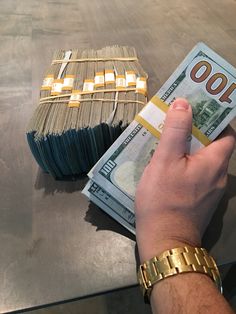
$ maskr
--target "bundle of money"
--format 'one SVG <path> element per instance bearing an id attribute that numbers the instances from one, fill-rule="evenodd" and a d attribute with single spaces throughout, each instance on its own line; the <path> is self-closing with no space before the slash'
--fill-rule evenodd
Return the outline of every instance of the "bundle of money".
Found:
<path id="1" fill-rule="evenodd" d="M 55 52 L 52 62 L 44 78 L 40 93 L 40 101 L 29 123 L 27 131 L 27 139 L 31 150 L 40 167 L 54 177 L 59 179 L 87 173 L 96 162 L 132 121 L 136 115 L 147 102 L 147 75 L 139 63 L 135 49 L 131 47 L 113 46 L 96 50 L 90 49 L 82 50 L 76 49 L 67 51 L 61 50 Z"/>
<path id="2" fill-rule="evenodd" d="M 165 116 L 169 106 L 177 97 L 185 97 L 192 107 L 193 117 L 192 135 L 189 141 L 189 150 L 190 154 L 207 145 L 216 138 L 236 115 L 236 69 L 204 44 L 200 42 L 188 55 L 157 93 L 138 115 L 130 125 L 98 162 L 89 173 L 90 180 L 83 191 L 93 202 L 133 233 L 135 233 L 134 199 L 136 186 L 144 169 L 154 152 L 159 140 L 164 124 Z"/>

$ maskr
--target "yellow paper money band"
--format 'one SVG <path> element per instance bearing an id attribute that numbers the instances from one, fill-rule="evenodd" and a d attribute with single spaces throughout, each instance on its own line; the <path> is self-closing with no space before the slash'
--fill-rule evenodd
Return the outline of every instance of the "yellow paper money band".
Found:
<path id="1" fill-rule="evenodd" d="M 72 90 L 74 84 L 75 76 L 76 75 L 66 75 L 63 82 L 62 90 Z"/>
<path id="2" fill-rule="evenodd" d="M 56 79 L 55 81 L 54 79 L 51 90 L 51 95 L 54 96 L 59 95 L 61 93 L 63 85 L 63 79 Z"/>
<path id="3" fill-rule="evenodd" d="M 134 71 L 126 71 L 125 74 L 126 81 L 126 85 L 127 87 L 130 86 L 136 86 L 136 79 L 137 81 L 136 75 Z"/>
<path id="4" fill-rule="evenodd" d="M 105 89 L 94 89 L 95 84 L 94 80 L 90 79 L 84 79 L 83 90 L 74 90 L 73 89 L 71 93 L 61 94 L 63 87 L 63 79 L 59 80 L 54 80 L 52 84 L 51 91 L 51 95 L 47 97 L 40 98 L 39 104 L 48 103 L 53 103 L 54 100 L 59 103 L 64 103 L 68 102 L 68 107 L 79 107 L 80 103 L 86 101 L 91 101 L 91 98 L 81 99 L 81 95 L 91 95 L 99 93 L 122 92 L 127 92 L 134 91 L 137 93 L 142 93 L 146 96 L 145 91 L 137 90 L 137 87 L 123 87 L 123 88 L 119 86 L 115 88 Z M 92 101 L 113 101 L 119 103 L 138 103 L 144 105 L 147 103 L 139 100 L 118 100 L 117 98 L 113 99 L 106 99 L 101 97 L 96 99 L 92 99 Z M 64 100 L 56 100 L 60 98 L 68 98 Z M 65 89 L 69 89 L 68 87 Z"/>
<path id="5" fill-rule="evenodd" d="M 105 81 L 105 79 L 104 72 L 102 71 L 98 72 L 97 71 L 95 77 L 94 82 L 94 87 L 96 88 L 100 87 L 104 87 Z"/>
<path id="6" fill-rule="evenodd" d="M 118 89 L 122 89 L 126 87 L 126 82 L 125 75 L 117 75 L 116 78 L 116 88 Z"/>
<path id="7" fill-rule="evenodd" d="M 54 79 L 54 75 L 52 74 L 48 74 L 44 79 L 42 85 L 41 90 L 51 90 Z"/>
<path id="8" fill-rule="evenodd" d="M 126 71 L 125 75 L 115 75 L 114 69 L 98 72 L 96 72 L 94 79 L 92 78 L 84 80 L 83 85 L 83 91 L 86 92 L 93 93 L 98 88 L 105 87 L 106 85 L 115 84 L 115 89 L 108 88 L 109 91 L 129 91 L 133 90 L 137 93 L 147 96 L 147 77 L 137 77 L 135 71 Z M 49 74 L 44 78 L 41 90 L 47 90 L 51 91 L 51 96 L 57 96 L 61 94 L 63 95 L 63 91 L 67 90 L 69 91 L 73 89 L 75 79 L 75 75 L 66 75 L 64 79 L 54 79 L 53 75 Z M 99 89 L 99 92 L 105 92 L 105 89 Z"/>
<path id="9" fill-rule="evenodd" d="M 135 120 L 146 128 L 151 134 L 159 139 L 160 139 L 167 111 L 168 111 L 169 107 L 166 103 L 162 101 L 159 97 L 155 95 L 144 108 L 135 118 Z M 193 125 L 192 128 L 192 133 L 195 138 L 204 146 L 208 146 L 211 142 L 206 135 Z"/>
<path id="10" fill-rule="evenodd" d="M 114 84 L 115 82 L 115 75 L 114 70 L 110 69 L 111 70 L 105 70 L 105 84 Z"/>

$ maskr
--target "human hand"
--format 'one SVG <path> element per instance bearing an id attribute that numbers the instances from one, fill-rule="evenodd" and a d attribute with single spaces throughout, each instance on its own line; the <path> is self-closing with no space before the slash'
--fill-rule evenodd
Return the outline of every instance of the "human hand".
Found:
<path id="1" fill-rule="evenodd" d="M 187 137 L 191 134 L 192 122 L 192 112 L 191 107 L 185 99 L 178 99 L 171 105 L 167 114 L 163 131 L 160 142 L 149 164 L 145 169 L 137 188 L 135 200 L 136 214 L 136 233 L 140 256 L 141 261 L 149 259 L 167 249 L 188 244 L 195 246 L 201 246 L 201 238 L 205 230 L 211 219 L 218 202 L 222 196 L 227 183 L 227 171 L 229 160 L 233 151 L 235 143 L 235 132 L 229 127 L 221 136 L 207 147 L 201 149 L 193 155 L 187 155 Z"/>

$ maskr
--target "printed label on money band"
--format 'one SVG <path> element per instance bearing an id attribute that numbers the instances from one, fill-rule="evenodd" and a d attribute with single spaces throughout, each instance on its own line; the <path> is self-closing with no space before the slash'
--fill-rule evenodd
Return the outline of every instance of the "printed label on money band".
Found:
<path id="1" fill-rule="evenodd" d="M 147 92 L 147 81 L 145 77 L 138 77 L 136 81 L 136 92 L 139 93 L 140 93 L 146 96 Z"/>
<path id="2" fill-rule="evenodd" d="M 52 96 L 59 95 L 61 93 L 63 85 L 63 79 L 57 79 L 55 80 L 54 80 L 52 85 L 51 94 Z"/>
<path id="3" fill-rule="evenodd" d="M 117 75 L 116 78 L 116 88 L 119 89 L 124 88 L 126 87 L 126 83 L 125 76 L 123 75 Z"/>
<path id="4" fill-rule="evenodd" d="M 53 87 L 52 86 L 54 80 L 54 76 L 52 75 L 47 75 L 44 79 L 42 85 L 41 90 L 49 90 Z"/>
<path id="5" fill-rule="evenodd" d="M 62 90 L 71 90 L 73 87 L 75 76 L 73 75 L 66 75 L 64 79 L 64 81 L 63 85 Z"/>
<path id="6" fill-rule="evenodd" d="M 98 87 L 103 87 L 104 85 L 105 80 L 104 75 L 104 73 L 102 72 L 96 72 L 95 79 L 95 85 L 96 89 Z"/>
<path id="7" fill-rule="evenodd" d="M 94 89 L 94 80 L 90 79 L 88 79 L 84 81 L 83 87 L 83 91 L 88 92 L 92 92 Z"/>
<path id="8" fill-rule="evenodd" d="M 115 83 L 115 78 L 114 71 L 112 70 L 105 70 L 105 83 L 107 84 L 111 84 Z"/>
<path id="9" fill-rule="evenodd" d="M 151 100 L 137 116 L 136 116 L 135 120 L 146 128 L 153 135 L 159 139 L 161 135 L 164 125 L 166 114 L 169 108 L 169 106 L 159 98 L 155 95 Z M 192 146 L 195 146 L 199 148 L 199 146 L 206 146 L 212 142 L 207 138 L 207 136 L 194 126 L 192 126 L 192 135 L 193 133 L 192 142 Z"/>
<path id="10" fill-rule="evenodd" d="M 79 90 L 73 90 L 71 95 L 70 98 L 68 105 L 68 107 L 77 107 L 77 109 L 80 105 L 81 95 L 81 91 Z"/>

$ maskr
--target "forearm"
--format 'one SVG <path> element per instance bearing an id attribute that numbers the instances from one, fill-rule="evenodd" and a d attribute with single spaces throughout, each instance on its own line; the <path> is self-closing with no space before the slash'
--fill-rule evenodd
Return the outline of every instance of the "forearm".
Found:
<path id="1" fill-rule="evenodd" d="M 219 313 L 230 314 L 234 313 L 224 298 L 217 289 L 213 281 L 207 275 L 195 273 L 186 273 L 167 278 L 154 285 L 151 295 L 151 302 L 153 313 L 163 314 L 192 313 L 190 314 L 201 313 L 210 313 L 215 314 Z"/>
<path id="2" fill-rule="evenodd" d="M 215 284 L 211 278 L 204 274 L 194 273 L 182 273 L 162 280 L 155 284 L 154 285 L 151 294 L 151 302 L 153 313 L 163 314 L 192 313 L 190 314 L 201 313 L 210 313 L 215 314 L 220 313 L 229 314 L 233 312 L 227 302 L 217 289 Z M 152 257 L 160 255 L 164 251 L 179 247 L 183 247 L 186 245 L 200 246 L 196 243 L 186 243 L 186 241 L 182 242 L 176 239 L 157 240 L 153 238 L 154 242 L 146 240 L 144 242 L 142 237 L 138 233 L 138 244 L 141 263 L 152 258 Z"/>
<path id="3" fill-rule="evenodd" d="M 154 286 L 151 295 L 151 301 L 154 313 L 164 314 L 187 313 L 233 313 L 229 306 L 217 289 L 212 279 L 205 274 L 208 270 L 216 280 L 219 272 L 215 267 L 214 262 L 205 258 L 207 254 L 204 250 L 194 249 L 201 247 L 201 239 L 212 217 L 216 205 L 223 194 L 227 180 L 227 170 L 229 159 L 234 149 L 235 141 L 235 133 L 230 129 L 219 137 L 216 141 L 194 154 L 188 155 L 188 139 L 192 129 L 192 111 L 187 101 L 183 99 L 176 99 L 171 106 L 166 116 L 165 123 L 160 142 L 151 160 L 145 169 L 136 190 L 135 203 L 136 225 L 136 234 L 139 253 L 141 263 L 150 260 L 155 256 L 159 257 L 145 264 L 140 268 L 139 279 L 147 293 L 153 284 Z M 203 274 L 192 272 L 197 270 L 205 272 Z M 181 273 L 169 277 L 177 271 Z M 168 251 L 175 248 L 180 248 L 174 251 Z M 213 276 L 212 269 L 217 276 Z"/>

